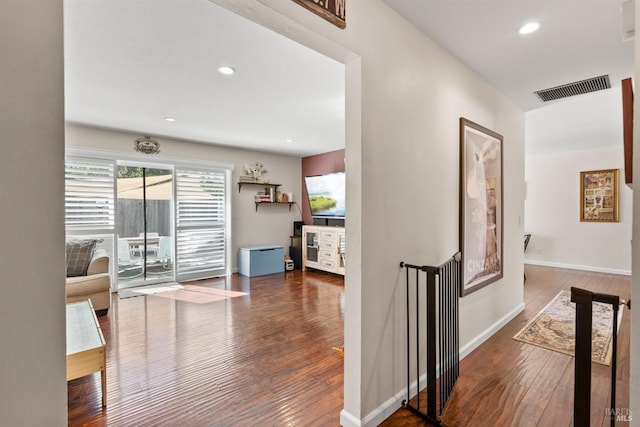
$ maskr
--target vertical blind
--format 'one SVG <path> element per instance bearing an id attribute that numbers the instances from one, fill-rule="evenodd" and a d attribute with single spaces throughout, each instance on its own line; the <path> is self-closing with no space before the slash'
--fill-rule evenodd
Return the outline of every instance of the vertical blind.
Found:
<path id="1" fill-rule="evenodd" d="M 176 167 L 175 175 L 176 237 L 176 246 L 177 280 L 187 280 L 196 278 L 209 277 L 226 273 L 227 245 L 227 215 L 226 172 L 188 169 Z"/>

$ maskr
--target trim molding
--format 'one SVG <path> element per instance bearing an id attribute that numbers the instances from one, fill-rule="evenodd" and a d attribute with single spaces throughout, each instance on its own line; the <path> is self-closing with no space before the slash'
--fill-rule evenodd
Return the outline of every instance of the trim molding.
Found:
<path id="1" fill-rule="evenodd" d="M 552 267 L 568 269 L 587 271 L 605 273 L 621 275 L 631 276 L 631 271 L 629 270 L 614 269 L 601 267 L 588 266 L 571 264 L 560 263 L 540 260 L 526 259 L 524 261 L 525 264 L 545 266 Z"/>
<path id="2" fill-rule="evenodd" d="M 161 155 L 145 156 L 134 152 L 130 153 L 121 151 L 71 146 L 65 146 L 65 156 L 116 160 L 136 162 L 142 164 L 159 165 L 172 165 L 176 164 L 180 166 L 193 167 L 199 168 L 228 170 L 233 171 L 235 166 L 233 163 L 220 162 L 216 161 L 206 161 L 187 158 L 163 156 Z"/>
<path id="3" fill-rule="evenodd" d="M 404 388 L 371 412 L 361 420 L 350 413 L 343 409 L 340 415 L 340 422 L 343 427 L 375 427 L 384 421 L 402 406 L 402 402 L 406 397 L 406 388 Z M 460 359 L 463 359 L 524 310 L 525 306 L 523 301 L 512 310 L 464 346 L 460 348 Z M 416 381 L 411 384 L 411 393 L 415 394 L 417 387 Z M 420 377 L 420 384 L 426 384 L 426 373 Z"/>
<path id="4" fill-rule="evenodd" d="M 349 412 L 344 409 L 340 412 L 340 425 L 344 427 L 362 427 L 363 424 L 360 421 L 357 417 L 353 415 Z"/>

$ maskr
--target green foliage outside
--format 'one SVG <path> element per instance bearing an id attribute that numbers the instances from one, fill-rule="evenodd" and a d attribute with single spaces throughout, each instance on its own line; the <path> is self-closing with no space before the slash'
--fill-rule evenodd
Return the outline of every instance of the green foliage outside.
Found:
<path id="1" fill-rule="evenodd" d="M 117 174 L 118 178 L 128 178 L 143 177 L 143 167 L 123 166 L 118 166 L 117 170 Z M 145 174 L 147 177 L 154 176 L 166 175 L 171 174 L 171 171 L 166 169 L 160 169 L 146 168 Z"/>
<path id="2" fill-rule="evenodd" d="M 322 196 L 310 196 L 309 198 L 310 206 L 312 214 L 332 209 L 337 205 L 337 201 L 333 198 Z"/>

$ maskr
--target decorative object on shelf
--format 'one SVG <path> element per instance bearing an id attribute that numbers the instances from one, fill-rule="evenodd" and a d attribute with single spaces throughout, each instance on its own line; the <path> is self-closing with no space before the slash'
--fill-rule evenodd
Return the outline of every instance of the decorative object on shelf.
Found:
<path id="1" fill-rule="evenodd" d="M 245 167 L 245 175 L 240 177 L 240 181 L 242 181 L 248 177 L 252 177 L 253 181 L 251 182 L 259 183 L 263 182 L 262 176 L 268 172 L 264 167 L 262 163 L 257 162 L 250 164 L 245 164 L 244 169 Z M 243 182 L 249 182 L 248 180 Z"/>
<path id="2" fill-rule="evenodd" d="M 580 222 L 619 222 L 619 176 L 618 169 L 610 169 L 608 170 L 585 171 L 580 173 Z"/>
<path id="3" fill-rule="evenodd" d="M 462 255 L 462 272 L 461 295 L 465 296 L 503 277 L 503 208 L 502 147 L 503 139 L 501 135 L 464 118 L 460 118 L 460 233 L 460 251 Z"/>
<path id="4" fill-rule="evenodd" d="M 134 143 L 135 150 L 141 153 L 146 154 L 158 154 L 160 151 L 160 145 L 157 140 L 152 139 L 148 136 L 144 136 L 136 139 Z"/>
<path id="5" fill-rule="evenodd" d="M 291 206 L 297 204 L 291 200 L 287 201 L 282 200 L 280 202 L 277 198 L 277 193 L 284 194 L 277 191 L 281 184 L 275 184 L 263 182 L 260 183 L 256 182 L 243 182 L 241 179 L 238 183 L 239 191 L 240 193 L 243 185 L 251 185 L 255 186 L 257 185 L 264 186 L 265 190 L 254 195 L 254 200 L 256 207 L 256 211 L 258 211 L 258 206 L 262 204 L 269 204 L 273 205 L 280 204 L 280 205 L 284 204 L 289 206 L 289 211 L 291 210 Z"/>

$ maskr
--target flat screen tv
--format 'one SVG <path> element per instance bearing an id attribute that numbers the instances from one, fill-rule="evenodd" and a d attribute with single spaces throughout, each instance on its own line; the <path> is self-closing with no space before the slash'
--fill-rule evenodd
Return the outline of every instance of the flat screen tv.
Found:
<path id="1" fill-rule="evenodd" d="M 305 181 L 312 217 L 319 218 L 345 218 L 345 172 L 329 174 L 312 176 L 306 176 Z"/>

